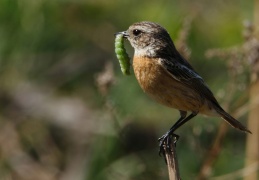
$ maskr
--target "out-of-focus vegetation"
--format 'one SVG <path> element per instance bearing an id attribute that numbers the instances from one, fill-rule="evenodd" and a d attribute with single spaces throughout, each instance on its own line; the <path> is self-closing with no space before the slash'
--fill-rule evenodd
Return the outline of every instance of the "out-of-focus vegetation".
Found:
<path id="1" fill-rule="evenodd" d="M 187 41 L 191 54 L 189 60 L 194 67 L 204 78 L 222 104 L 227 103 L 229 111 L 233 110 L 246 100 L 243 90 L 247 83 L 247 77 L 245 73 L 234 81 L 236 89 L 229 100 L 229 85 L 233 80 L 228 70 L 228 64 L 218 58 L 206 59 L 204 55 L 206 50 L 217 47 L 224 48 L 242 43 L 243 20 L 252 20 L 253 1 L 238 1 L 234 0 L 226 1 L 195 1 L 187 0 L 183 1 L 169 0 L 156 1 L 148 0 L 139 1 L 135 0 L 84 0 L 1 0 L 0 5 L 0 165 L 0 179 L 37 180 L 51 180 L 60 179 L 64 180 L 139 179 L 167 179 L 167 168 L 162 157 L 158 157 L 158 147 L 157 138 L 167 131 L 179 116 L 178 111 L 169 109 L 152 101 L 142 92 L 133 75 L 128 77 L 122 75 L 114 51 L 114 33 L 126 30 L 132 23 L 144 20 L 157 22 L 167 29 L 174 40 L 178 38 L 186 18 L 192 19 Z M 220 119 L 199 116 L 177 131 L 181 137 L 177 145 L 177 149 L 181 175 L 182 179 L 194 179 L 199 174 L 200 168 L 213 140 L 219 126 Z M 209 173 L 210 177 L 221 175 L 235 171 L 243 167 L 245 146 L 245 135 L 233 129 L 230 129 L 223 142 L 219 156 Z M 133 55 L 133 50 L 126 41 L 125 45 L 129 54 Z M 247 116 L 243 116 L 238 119 L 244 123 Z"/>

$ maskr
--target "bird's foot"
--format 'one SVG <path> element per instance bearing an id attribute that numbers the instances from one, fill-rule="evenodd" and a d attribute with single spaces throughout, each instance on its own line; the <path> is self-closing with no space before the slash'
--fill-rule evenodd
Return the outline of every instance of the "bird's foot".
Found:
<path id="1" fill-rule="evenodd" d="M 166 151 L 167 150 L 171 151 L 171 144 L 172 142 L 175 147 L 176 145 L 177 140 L 178 142 L 179 136 L 179 135 L 173 133 L 169 131 L 168 132 L 158 139 L 159 143 L 160 151 L 159 149 L 159 153 L 160 157 L 162 153 L 165 158 L 165 149 L 166 147 Z M 163 147 L 165 146 L 165 148 Z"/>

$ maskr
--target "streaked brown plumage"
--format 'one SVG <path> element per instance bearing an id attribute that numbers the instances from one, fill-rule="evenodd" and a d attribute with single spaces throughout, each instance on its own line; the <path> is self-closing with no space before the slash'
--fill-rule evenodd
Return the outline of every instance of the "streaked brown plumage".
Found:
<path id="1" fill-rule="evenodd" d="M 248 129 L 221 108 L 221 107 L 210 90 L 201 77 L 183 57 L 179 53 L 176 49 L 167 31 L 158 24 L 144 21 L 131 25 L 127 31 L 121 32 L 129 41 L 135 50 L 133 61 L 133 66 L 135 75 L 141 87 L 147 94 L 160 103 L 169 107 L 179 109 L 181 117 L 171 128 L 167 133 L 160 138 L 160 151 L 163 144 L 172 135 L 178 136 L 173 134 L 175 130 L 199 113 L 211 116 L 217 116 L 222 118 L 228 122 L 232 126 L 242 131 L 251 133 Z M 187 112 L 192 112 L 188 117 Z"/>

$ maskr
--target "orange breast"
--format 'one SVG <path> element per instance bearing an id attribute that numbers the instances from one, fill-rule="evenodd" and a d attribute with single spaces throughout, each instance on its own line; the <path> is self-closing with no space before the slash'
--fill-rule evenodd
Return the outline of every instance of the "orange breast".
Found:
<path id="1" fill-rule="evenodd" d="M 134 57 L 133 62 L 133 66 L 135 75 L 142 89 L 149 95 L 154 99 L 160 103 L 169 107 L 185 111 L 199 111 L 199 109 L 203 104 L 204 101 L 199 94 L 194 91 L 180 82 L 176 80 L 164 69 L 160 63 L 159 59 L 154 59 L 139 57 Z"/>

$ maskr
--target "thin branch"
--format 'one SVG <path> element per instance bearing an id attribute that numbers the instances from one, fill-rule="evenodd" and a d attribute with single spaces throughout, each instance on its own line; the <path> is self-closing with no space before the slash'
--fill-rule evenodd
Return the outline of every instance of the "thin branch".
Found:
<path id="1" fill-rule="evenodd" d="M 167 164 L 168 168 L 169 178 L 169 180 L 180 180 L 181 178 L 180 179 L 180 174 L 179 169 L 178 162 L 176 154 L 176 149 L 174 143 L 170 143 L 168 149 L 168 145 L 166 141 L 164 144 L 164 151 Z"/>

